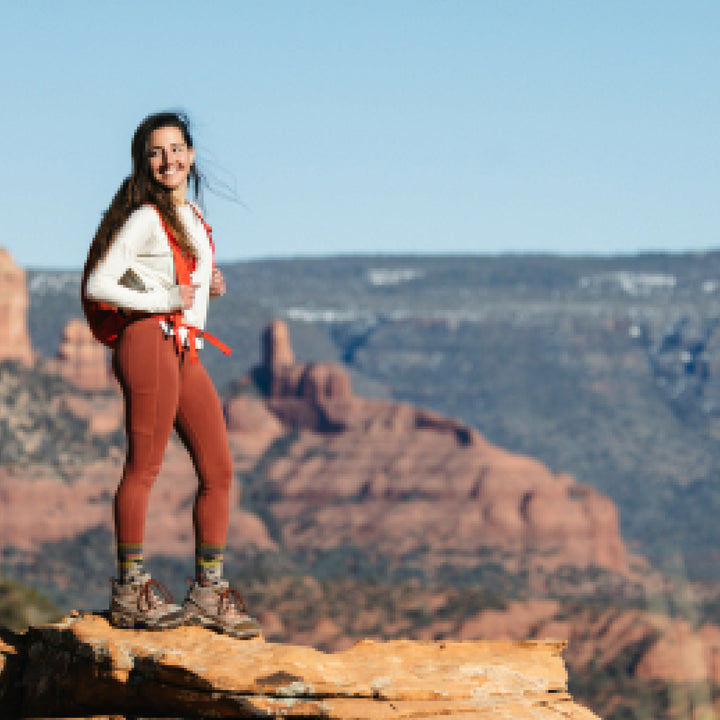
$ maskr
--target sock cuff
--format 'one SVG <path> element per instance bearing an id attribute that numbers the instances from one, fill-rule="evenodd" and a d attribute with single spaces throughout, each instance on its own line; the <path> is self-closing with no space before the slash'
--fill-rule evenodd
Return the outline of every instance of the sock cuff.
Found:
<path id="1" fill-rule="evenodd" d="M 118 543 L 117 548 L 117 558 L 119 574 L 122 582 L 128 582 L 139 576 L 143 570 L 143 547 L 141 543 Z"/>
<path id="2" fill-rule="evenodd" d="M 217 553 L 222 554 L 225 549 L 225 544 L 198 543 L 196 550 L 196 554 L 207 553 Z"/>
<path id="3" fill-rule="evenodd" d="M 118 553 L 129 554 L 142 554 L 143 550 L 143 543 L 118 543 L 117 546 Z"/>
<path id="4" fill-rule="evenodd" d="M 224 554 L 225 546 L 217 544 L 199 543 L 196 549 L 196 580 L 203 584 L 211 584 L 219 582 L 223 576 Z"/>

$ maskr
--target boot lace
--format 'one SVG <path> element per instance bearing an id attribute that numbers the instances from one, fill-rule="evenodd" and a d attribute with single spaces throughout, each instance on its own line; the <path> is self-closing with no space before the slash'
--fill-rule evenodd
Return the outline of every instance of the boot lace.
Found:
<path id="1" fill-rule="evenodd" d="M 161 607 L 173 603 L 173 598 L 169 590 L 160 582 L 154 579 L 150 578 L 140 587 L 137 600 L 138 609 L 146 611 Z"/>
<path id="2" fill-rule="evenodd" d="M 235 616 L 239 617 L 243 615 L 249 615 L 249 610 L 240 592 L 229 586 L 221 591 L 218 595 L 218 610 L 221 615 L 231 616 Z"/>

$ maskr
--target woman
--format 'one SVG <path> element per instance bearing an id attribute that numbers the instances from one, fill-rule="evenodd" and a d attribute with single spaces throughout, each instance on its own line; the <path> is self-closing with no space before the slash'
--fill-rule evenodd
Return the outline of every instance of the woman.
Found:
<path id="1" fill-rule="evenodd" d="M 119 576 L 112 584 L 110 619 L 116 626 L 158 629 L 177 626 L 185 621 L 202 624 L 238 637 L 253 637 L 261 632 L 258 623 L 250 617 L 240 595 L 223 578 L 223 556 L 229 520 L 229 492 L 232 475 L 232 464 L 220 400 L 198 357 L 209 299 L 226 291 L 222 273 L 214 267 L 211 235 L 196 205 L 186 199 L 190 182 L 197 200 L 201 179 L 194 162 L 195 153 L 186 118 L 178 113 L 161 113 L 148 116 L 138 127 L 131 142 L 132 172 L 121 186 L 101 222 L 90 249 L 83 275 L 83 300 L 104 303 L 122 312 L 126 323 L 113 346 L 113 369 L 124 393 L 127 452 L 123 474 L 113 503 Z M 148 502 L 173 426 L 192 457 L 199 481 L 193 512 L 196 546 L 196 577 L 181 608 L 173 603 L 168 592 L 143 569 L 143 540 Z"/>

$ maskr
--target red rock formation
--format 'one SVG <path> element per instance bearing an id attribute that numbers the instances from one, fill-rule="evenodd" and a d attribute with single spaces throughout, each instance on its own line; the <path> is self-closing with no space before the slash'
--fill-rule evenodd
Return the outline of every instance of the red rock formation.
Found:
<path id="1" fill-rule="evenodd" d="M 29 303 L 25 272 L 14 263 L 9 253 L 0 247 L 0 360 L 7 359 L 17 360 L 25 364 L 32 364 L 32 354 L 27 324 L 27 313 Z"/>
<path id="2" fill-rule="evenodd" d="M 283 432 L 283 427 L 274 414 L 268 410 L 265 402 L 257 398 L 239 395 L 227 402 L 225 406 L 225 413 L 227 426 L 229 433 L 267 433 L 271 436 L 280 436 Z"/>
<path id="3" fill-rule="evenodd" d="M 275 440 L 283 435 L 285 431 L 282 425 L 275 415 L 269 411 L 264 401 L 259 399 L 240 395 L 227 402 L 225 406 L 225 413 L 231 446 L 236 457 L 257 459 L 271 444 Z"/>
<path id="4" fill-rule="evenodd" d="M 262 343 L 262 365 L 275 371 L 282 367 L 293 365 L 295 362 L 295 357 L 289 339 L 289 335 L 286 323 L 278 319 L 276 319 L 271 322 L 263 333 L 261 341 Z"/>
<path id="5" fill-rule="evenodd" d="M 285 324 L 277 320 L 265 331 L 263 363 L 254 373 L 265 381 L 268 407 L 286 428 L 303 430 L 288 454 L 269 463 L 266 472 L 281 496 L 270 507 L 282 526 L 284 543 L 289 549 L 312 548 L 328 549 L 346 544 L 365 546 L 397 556 L 428 545 L 439 558 L 452 553 L 468 558 L 491 546 L 513 555 L 514 569 L 540 567 L 550 571 L 565 565 L 584 569 L 596 566 L 633 578 L 632 560 L 620 536 L 616 506 L 606 497 L 563 474 L 555 474 L 537 460 L 511 453 L 488 444 L 475 429 L 430 411 L 395 402 L 366 400 L 354 396 L 346 370 L 334 365 L 296 363 Z"/>
<path id="6" fill-rule="evenodd" d="M 258 639 L 243 642 L 192 626 L 156 633 L 111 629 L 103 617 L 74 615 L 57 624 L 30 630 L 24 643 L 0 646 L 3 659 L 23 656 L 13 667 L 23 666 L 20 684 L 0 682 L 5 694 L 0 703 L 17 710 L 20 717 L 108 714 L 196 717 L 320 717 L 341 720 L 432 717 L 483 720 L 492 718 L 598 720 L 592 712 L 574 703 L 567 691 L 567 676 L 561 656 L 563 644 L 551 641 L 523 643 L 430 643 L 403 641 L 380 643 L 365 640 L 342 652 L 328 654 L 308 647 L 274 644 Z"/>
<path id="7" fill-rule="evenodd" d="M 85 321 L 78 319 L 72 319 L 65 326 L 61 343 L 55 362 L 50 365 L 66 380 L 79 388 L 87 390 L 104 390 L 111 386 L 114 381 L 110 370 L 106 348 L 95 339 Z"/>
<path id="8" fill-rule="evenodd" d="M 431 554 L 446 558 L 450 552 L 470 559 L 484 548 L 497 547 L 516 558 L 509 565 L 519 570 L 518 562 L 553 570 L 565 565 L 580 568 L 600 567 L 633 578 L 632 560 L 621 539 L 614 504 L 591 488 L 581 486 L 565 475 L 554 475 L 542 463 L 495 448 L 469 429 L 466 434 L 473 442 L 459 442 L 457 429 L 419 429 L 414 422 L 403 428 L 398 416 L 414 414 L 411 408 L 381 401 L 357 401 L 352 426 L 332 435 L 302 431 L 288 454 L 271 462 L 265 471 L 281 495 L 270 507 L 282 524 L 284 545 L 294 549 L 313 547 L 327 549 L 347 544 L 365 546 L 397 556 L 428 546 Z M 384 413 L 391 420 L 386 426 L 379 422 Z"/>
<path id="9" fill-rule="evenodd" d="M 262 364 L 252 371 L 255 382 L 267 396 L 268 406 L 286 426 L 308 428 L 323 432 L 342 430 L 347 417 L 351 414 L 354 400 L 349 376 L 345 370 L 336 365 L 320 363 L 307 364 L 297 363 L 289 339 L 287 326 L 282 320 L 274 320 L 262 334 Z"/>

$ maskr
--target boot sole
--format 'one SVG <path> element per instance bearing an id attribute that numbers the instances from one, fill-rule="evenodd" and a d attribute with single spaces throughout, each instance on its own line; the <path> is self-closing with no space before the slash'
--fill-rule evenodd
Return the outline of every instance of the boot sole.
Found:
<path id="1" fill-rule="evenodd" d="M 232 637 L 236 639 L 251 639 L 257 637 L 262 637 L 262 630 L 258 627 L 245 627 L 233 628 L 225 625 L 214 619 L 193 611 L 188 611 L 186 624 L 203 627 Z"/>
<path id="2" fill-rule="evenodd" d="M 184 615 L 167 621 L 155 623 L 149 623 L 143 620 L 131 616 L 116 612 L 111 612 L 110 617 L 110 622 L 112 626 L 120 629 L 138 629 L 156 631 L 176 628 L 184 624 L 186 619 Z"/>

